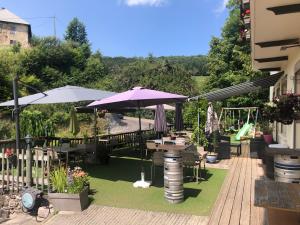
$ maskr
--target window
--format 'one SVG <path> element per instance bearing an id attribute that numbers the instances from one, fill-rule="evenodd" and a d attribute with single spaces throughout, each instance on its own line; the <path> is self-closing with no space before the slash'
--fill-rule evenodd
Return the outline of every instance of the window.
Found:
<path id="1" fill-rule="evenodd" d="M 281 123 L 281 129 L 280 130 L 281 134 L 286 135 L 287 131 L 287 126 Z"/>
<path id="2" fill-rule="evenodd" d="M 2 33 L 3 28 L 3 24 L 1 22 L 0 24 L 0 33 Z"/>
<path id="3" fill-rule="evenodd" d="M 280 95 L 280 87 L 277 87 L 276 90 L 276 97 L 279 97 Z"/>
<path id="4" fill-rule="evenodd" d="M 287 76 L 285 76 L 281 82 L 281 94 L 283 95 L 287 93 Z"/>
<path id="5" fill-rule="evenodd" d="M 18 43 L 17 42 L 16 40 L 10 40 L 10 45 L 14 45 Z"/>
<path id="6" fill-rule="evenodd" d="M 295 92 L 296 94 L 300 94 L 300 70 L 298 70 L 295 75 Z"/>
<path id="7" fill-rule="evenodd" d="M 10 30 L 10 34 L 16 34 L 16 26 L 15 25 L 11 25 Z"/>

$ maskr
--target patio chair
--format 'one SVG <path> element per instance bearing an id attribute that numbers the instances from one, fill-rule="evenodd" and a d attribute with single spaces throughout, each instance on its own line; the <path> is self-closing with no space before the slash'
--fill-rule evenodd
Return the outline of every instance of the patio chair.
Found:
<path id="1" fill-rule="evenodd" d="M 236 150 L 236 152 L 237 156 L 241 155 L 241 141 L 240 141 L 236 143 L 232 143 L 231 141 L 231 137 L 229 136 L 225 136 L 221 135 L 220 138 L 220 142 L 222 147 L 222 143 L 227 143 L 229 145 L 230 149 L 233 148 L 237 149 Z"/>
<path id="2" fill-rule="evenodd" d="M 171 141 L 171 137 L 162 137 L 162 140 L 163 144 L 167 141 Z"/>
<path id="3" fill-rule="evenodd" d="M 176 144 L 172 141 L 164 141 L 164 143 L 163 141 L 164 145 L 174 145 Z"/>
<path id="4" fill-rule="evenodd" d="M 77 144 L 76 148 L 80 149 L 79 150 L 75 152 L 69 154 L 73 157 L 74 163 L 84 163 L 87 156 L 87 148 L 86 144 Z"/>
<path id="5" fill-rule="evenodd" d="M 155 167 L 158 166 L 163 167 L 164 165 L 164 152 L 162 152 L 156 151 L 158 152 L 154 152 L 152 156 L 151 174 L 151 179 L 152 183 L 153 183 L 155 176 Z"/>
<path id="6" fill-rule="evenodd" d="M 186 143 L 186 142 L 185 138 L 179 137 L 177 137 L 175 141 L 175 144 L 178 145 L 183 145 L 183 147 Z"/>
<path id="7" fill-rule="evenodd" d="M 154 142 L 156 141 L 148 140 L 146 142 L 146 158 L 148 154 L 148 150 L 149 152 L 153 152 L 157 151 L 158 147 L 158 146 L 159 145 Z"/>
<path id="8" fill-rule="evenodd" d="M 192 179 L 195 179 L 196 177 L 196 181 L 198 184 L 199 177 L 200 161 L 199 157 L 194 153 L 196 152 L 191 152 L 185 151 L 187 152 L 182 152 L 183 167 L 188 168 L 192 168 L 193 170 L 193 174 Z M 190 176 L 185 176 L 185 178 L 188 178 L 192 176 Z M 201 177 L 200 178 L 201 180 Z"/>

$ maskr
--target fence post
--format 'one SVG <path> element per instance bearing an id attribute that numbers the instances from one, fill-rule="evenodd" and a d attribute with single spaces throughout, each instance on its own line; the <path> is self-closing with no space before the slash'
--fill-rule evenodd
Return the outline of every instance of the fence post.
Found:
<path id="1" fill-rule="evenodd" d="M 32 154 L 31 147 L 32 137 L 29 135 L 28 134 L 25 138 L 26 144 L 27 144 L 26 155 L 26 185 L 27 187 L 31 187 L 32 181 Z"/>

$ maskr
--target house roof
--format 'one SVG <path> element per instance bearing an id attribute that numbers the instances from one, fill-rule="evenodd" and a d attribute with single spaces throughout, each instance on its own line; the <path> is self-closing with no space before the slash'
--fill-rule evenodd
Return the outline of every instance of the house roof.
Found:
<path id="1" fill-rule="evenodd" d="M 0 8 L 0 21 L 14 23 L 20 24 L 31 25 L 28 22 L 22 19 L 13 13 L 8 10 L 9 9 L 4 8 Z"/>

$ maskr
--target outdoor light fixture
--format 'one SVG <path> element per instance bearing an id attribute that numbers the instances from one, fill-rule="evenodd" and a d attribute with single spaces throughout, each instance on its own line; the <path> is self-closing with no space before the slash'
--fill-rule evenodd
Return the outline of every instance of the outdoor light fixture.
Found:
<path id="1" fill-rule="evenodd" d="M 28 143 L 28 145 L 32 143 L 32 139 L 31 135 L 27 134 L 24 138 L 27 145 Z"/>

